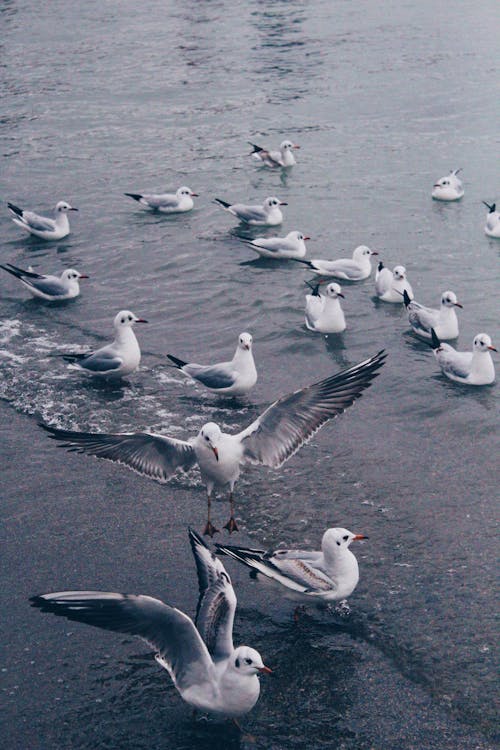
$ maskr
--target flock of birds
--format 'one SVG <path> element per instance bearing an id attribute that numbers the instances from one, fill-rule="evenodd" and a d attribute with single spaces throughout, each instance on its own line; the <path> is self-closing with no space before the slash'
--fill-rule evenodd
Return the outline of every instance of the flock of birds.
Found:
<path id="1" fill-rule="evenodd" d="M 177 609 L 149 596 L 96 591 L 68 591 L 38 595 L 30 600 L 40 610 L 102 628 L 140 636 L 156 650 L 156 659 L 169 673 L 182 698 L 196 709 L 237 720 L 254 706 L 261 690 L 257 675 L 271 672 L 257 651 L 244 645 L 234 649 L 232 632 L 237 600 L 228 574 L 221 561 L 195 531 L 188 530 L 197 570 L 199 597 L 195 621 Z M 165 483 L 179 470 L 187 472 L 197 465 L 207 492 L 207 521 L 203 533 L 212 537 L 217 531 L 210 513 L 215 487 L 229 487 L 230 518 L 224 527 L 231 533 L 238 530 L 234 505 L 234 489 L 242 468 L 252 463 L 278 469 L 327 422 L 352 405 L 378 375 L 387 355 L 382 351 L 356 365 L 278 399 L 248 425 L 235 434 L 226 433 L 214 422 L 205 423 L 197 435 L 185 440 L 151 432 L 113 433 L 76 432 L 40 425 L 63 447 L 121 463 L 140 474 Z M 321 550 L 265 550 L 218 544 L 215 551 L 250 567 L 252 576 L 269 582 L 298 604 L 342 602 L 354 591 L 359 579 L 358 561 L 349 548 L 354 541 L 368 538 L 343 528 L 329 528 L 323 535 Z M 490 352 L 495 350 L 487 333 L 476 334 L 471 352 L 459 352 L 443 341 L 458 338 L 457 308 L 462 307 L 453 291 L 444 291 L 437 309 L 426 307 L 415 300 L 404 265 L 396 265 L 392 271 L 379 262 L 375 276 L 375 296 L 383 302 L 405 305 L 413 333 L 430 344 L 443 373 L 452 380 L 476 386 L 492 383 L 496 375 Z M 317 277 L 305 299 L 305 324 L 308 330 L 325 334 L 340 333 L 346 329 L 341 286 L 331 278 L 356 282 L 370 278 L 375 251 L 364 245 L 357 247 L 350 258 L 306 260 L 306 235 L 294 230 L 283 237 L 241 239 L 262 257 L 294 260 L 311 270 Z M 128 376 L 138 368 L 142 356 L 133 326 L 148 322 L 125 309 L 114 316 L 114 341 L 94 351 L 61 354 L 71 367 L 94 377 L 114 379 Z M 256 385 L 257 375 L 250 333 L 240 333 L 235 353 L 230 361 L 206 365 L 186 361 L 167 354 L 174 367 L 212 392 L 224 396 L 242 396 Z M 60 277 L 42 274 L 7 263 L 0 267 L 19 280 L 34 297 L 53 303 L 76 298 L 80 293 L 79 282 L 88 276 L 67 268 Z M 56 204 L 54 220 L 8 203 L 14 222 L 25 231 L 45 240 L 59 240 L 70 232 L 68 212 L 78 210 L 63 200 Z M 242 223 L 253 226 L 277 226 L 283 221 L 282 207 L 288 205 L 272 195 L 260 205 L 233 204 L 217 198 L 215 202 Z M 197 194 L 182 186 L 173 194 L 125 194 L 147 209 L 170 214 L 191 211 Z M 286 139 L 275 152 L 252 143 L 252 156 L 268 169 L 286 169 L 294 165 L 297 145 Z M 456 169 L 433 185 L 432 198 L 445 201 L 461 200 L 465 191 Z M 500 212 L 489 204 L 485 233 L 500 238 Z"/>

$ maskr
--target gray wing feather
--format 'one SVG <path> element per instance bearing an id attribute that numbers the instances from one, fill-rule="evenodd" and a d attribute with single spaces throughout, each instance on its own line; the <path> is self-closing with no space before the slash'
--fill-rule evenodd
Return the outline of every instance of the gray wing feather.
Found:
<path id="1" fill-rule="evenodd" d="M 183 368 L 183 371 L 209 388 L 216 389 L 228 388 L 234 385 L 234 377 L 230 371 L 222 366 L 215 365 L 209 366 L 188 365 Z"/>
<path id="2" fill-rule="evenodd" d="M 67 294 L 68 290 L 60 280 L 54 277 L 53 278 L 47 277 L 42 277 L 38 279 L 23 278 L 24 283 L 49 296 L 58 296 Z"/>
<path id="3" fill-rule="evenodd" d="M 191 619 L 179 610 L 149 596 L 95 591 L 69 591 L 36 596 L 31 599 L 32 605 L 48 612 L 97 627 L 141 637 L 158 652 L 166 664 L 176 687 L 181 691 L 211 679 L 213 665 L 207 650 Z"/>
<path id="4" fill-rule="evenodd" d="M 472 354 L 468 352 L 456 352 L 454 349 L 449 355 L 445 352 L 441 352 L 438 361 L 443 371 L 453 376 L 461 378 L 466 378 L 470 373 L 470 365 L 472 357 Z"/>
<path id="5" fill-rule="evenodd" d="M 326 379 L 288 395 L 275 402 L 247 428 L 238 435 L 243 445 L 243 460 L 248 463 L 265 465 L 277 468 L 293 455 L 327 421 L 340 414 L 357 400 L 378 374 L 377 370 L 383 365 L 386 355 L 382 349 L 377 355 Z"/>
<path id="6" fill-rule="evenodd" d="M 167 207 L 174 207 L 178 206 L 179 201 L 175 195 L 165 194 L 150 194 L 148 195 L 142 195 L 143 199 L 152 207 L 156 208 Z"/>
<path id="7" fill-rule="evenodd" d="M 255 221 L 262 221 L 266 219 L 266 214 L 264 210 L 259 206 L 247 206 L 243 204 L 236 204 L 231 207 L 232 211 L 237 215 L 237 217 L 246 222 Z"/>
<path id="8" fill-rule="evenodd" d="M 186 472 L 196 464 L 195 451 L 189 443 L 169 437 L 147 433 L 122 433 L 114 434 L 77 432 L 62 430 L 41 424 L 53 439 L 60 441 L 61 445 L 75 451 L 85 453 L 126 465 L 136 472 L 162 482 L 168 481 L 179 468 Z"/>
<path id="9" fill-rule="evenodd" d="M 27 211 L 23 211 L 22 218 L 23 222 L 29 226 L 35 229 L 42 231 L 55 231 L 55 222 L 48 218 L 42 217 L 33 212 Z"/>

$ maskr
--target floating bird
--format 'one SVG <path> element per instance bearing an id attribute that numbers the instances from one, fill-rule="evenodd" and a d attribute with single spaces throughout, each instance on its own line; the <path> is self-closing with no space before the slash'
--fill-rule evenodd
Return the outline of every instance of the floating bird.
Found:
<path id="1" fill-rule="evenodd" d="M 344 528 L 330 528 L 323 535 L 320 551 L 278 549 L 269 551 L 217 544 L 216 549 L 217 553 L 229 556 L 251 568 L 251 576 L 261 581 L 270 581 L 287 598 L 304 603 L 326 603 L 345 600 L 354 590 L 359 580 L 359 570 L 356 558 L 349 548 L 352 541 L 367 539 L 365 535 L 353 533 Z"/>
<path id="2" fill-rule="evenodd" d="M 379 299 L 385 302 L 396 303 L 404 303 L 403 295 L 405 291 L 411 301 L 413 298 L 413 292 L 411 286 L 406 277 L 406 270 L 404 266 L 399 265 L 394 267 L 392 272 L 380 262 L 375 277 L 375 283 L 376 293 Z"/>
<path id="3" fill-rule="evenodd" d="M 209 551 L 204 542 L 193 530 L 188 531 L 197 568 L 199 587 L 199 596 L 195 626 L 191 618 L 178 609 L 150 596 L 98 591 L 68 591 L 38 595 L 30 599 L 32 606 L 46 612 L 104 629 L 140 637 L 157 651 L 155 659 L 169 674 L 176 688 L 185 702 L 199 710 L 235 719 L 249 712 L 258 700 L 260 691 L 258 674 L 272 673 L 255 649 L 245 646 L 233 647 L 233 625 L 237 601 L 230 578 L 220 560 Z"/>
<path id="4" fill-rule="evenodd" d="M 491 237 L 496 238 L 500 238 L 500 211 L 496 211 L 496 204 L 489 204 L 483 201 L 483 204 L 488 208 L 489 212 L 487 216 L 486 223 L 484 229 L 485 234 Z"/>
<path id="5" fill-rule="evenodd" d="M 113 323 L 115 331 L 115 338 L 112 344 L 107 345 L 97 350 L 84 353 L 63 354 L 63 359 L 71 363 L 70 367 L 87 373 L 91 376 L 109 378 L 121 378 L 133 372 L 139 365 L 141 357 L 141 351 L 132 327 L 136 323 L 147 323 L 147 321 L 136 316 L 130 311 L 122 310 L 115 317 Z"/>
<path id="6" fill-rule="evenodd" d="M 70 231 L 69 221 L 67 215 L 68 211 L 78 211 L 78 209 L 71 206 L 66 201 L 60 201 L 56 204 L 55 211 L 55 219 L 41 216 L 31 211 L 24 210 L 11 203 L 7 204 L 13 216 L 13 221 L 25 231 L 42 239 L 47 240 L 58 240 L 68 235 Z"/>
<path id="7" fill-rule="evenodd" d="M 372 272 L 371 256 L 379 254 L 368 247 L 363 245 L 358 247 L 353 251 L 352 258 L 343 258 L 331 261 L 318 259 L 299 261 L 309 267 L 313 272 L 322 276 L 330 276 L 351 281 L 359 281 L 368 278 Z"/>
<path id="8" fill-rule="evenodd" d="M 198 193 L 193 192 L 189 187 L 183 186 L 178 188 L 175 194 L 137 194 L 125 193 L 125 195 L 132 198 L 147 208 L 164 213 L 178 213 L 187 212 L 193 209 L 194 204 L 193 197 L 198 197 Z"/>
<path id="9" fill-rule="evenodd" d="M 169 354 L 167 356 L 182 372 L 199 382 L 212 392 L 224 395 L 240 396 L 248 393 L 257 381 L 257 373 L 252 352 L 252 336 L 245 332 L 240 334 L 236 351 L 231 361 L 206 366 L 193 363 L 188 363 Z"/>
<path id="10" fill-rule="evenodd" d="M 252 156 L 263 163 L 266 166 L 274 168 L 278 167 L 289 167 L 295 165 L 296 161 L 293 152 L 294 149 L 300 149 L 300 147 L 288 140 L 284 140 L 280 145 L 278 150 L 274 150 L 270 151 L 251 142 L 248 142 L 253 148 Z"/>
<path id="11" fill-rule="evenodd" d="M 486 333 L 479 333 L 474 337 L 472 352 L 463 352 L 455 350 L 451 345 L 441 342 L 432 328 L 431 333 L 431 344 L 437 361 L 444 375 L 453 381 L 476 386 L 492 384 L 495 379 L 495 370 L 490 351 L 498 351 L 492 344 L 491 339 Z"/>
<path id="12" fill-rule="evenodd" d="M 336 283 L 329 283 L 325 290 L 325 295 L 319 293 L 319 284 L 312 287 L 312 294 L 306 295 L 305 322 L 308 329 L 312 331 L 323 333 L 339 333 L 345 330 L 346 326 L 344 314 L 338 297 L 344 298 L 340 285 Z"/>
<path id="13" fill-rule="evenodd" d="M 457 176 L 461 169 L 451 170 L 448 175 L 440 179 L 433 185 L 432 194 L 432 199 L 443 201 L 455 201 L 461 199 L 464 194 L 463 186 L 461 181 Z"/>
<path id="14" fill-rule="evenodd" d="M 248 245 L 256 252 L 263 257 L 281 259 L 298 259 L 303 258 L 306 254 L 306 247 L 305 242 L 311 238 L 298 231 L 291 231 L 284 237 L 262 238 L 257 238 L 253 240 L 240 239 L 240 241 Z"/>
<path id="15" fill-rule="evenodd" d="M 289 205 L 275 197 L 268 197 L 261 206 L 256 205 L 236 204 L 230 204 L 216 197 L 215 202 L 219 204 L 222 208 L 235 216 L 242 222 L 255 226 L 269 226 L 281 224 L 283 220 L 283 216 L 279 206 Z"/>
<path id="16" fill-rule="evenodd" d="M 5 265 L 0 265 L 1 268 L 20 280 L 23 284 L 33 296 L 48 301 L 62 301 L 76 298 L 80 294 L 79 279 L 88 279 L 88 276 L 80 273 L 74 269 L 67 269 L 62 272 L 60 277 L 49 275 L 44 275 L 36 273 L 32 269 L 24 270 L 8 263 Z"/>
<path id="17" fill-rule="evenodd" d="M 457 316 L 454 308 L 458 307 L 462 309 L 463 305 L 457 301 L 456 295 L 451 291 L 444 291 L 441 297 L 441 304 L 439 309 L 428 308 L 411 299 L 405 289 L 403 292 L 403 298 L 408 314 L 410 324 L 414 332 L 420 337 L 431 340 L 431 330 L 433 329 L 440 340 L 453 339 L 457 338 L 459 333 Z"/>
<path id="18" fill-rule="evenodd" d="M 203 426 L 197 436 L 187 441 L 147 432 L 107 434 L 66 431 L 43 425 L 53 439 L 60 441 L 61 446 L 124 464 L 139 473 L 162 482 L 168 481 L 179 468 L 187 472 L 197 463 L 207 491 L 207 522 L 204 533 L 212 536 L 217 531 L 210 519 L 212 493 L 216 485 L 229 485 L 230 518 L 225 527 L 230 533 L 237 530 L 234 509 L 233 491 L 243 464 L 260 464 L 277 469 L 308 441 L 323 424 L 343 412 L 358 399 L 376 376 L 385 359 L 383 350 L 376 355 L 330 377 L 283 397 L 272 404 L 246 428 L 237 434 L 224 433 L 217 424 L 211 422 Z"/>

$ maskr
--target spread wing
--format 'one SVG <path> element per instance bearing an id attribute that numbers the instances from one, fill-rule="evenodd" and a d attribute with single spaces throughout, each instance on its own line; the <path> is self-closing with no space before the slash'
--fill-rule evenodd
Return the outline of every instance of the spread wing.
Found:
<path id="1" fill-rule="evenodd" d="M 288 395 L 275 402 L 247 428 L 238 435 L 243 447 L 243 460 L 248 463 L 265 465 L 277 468 L 293 455 L 303 444 L 307 442 L 324 423 L 340 414 L 358 399 L 376 376 L 385 359 L 386 355 L 382 349 L 377 355 L 339 373 Z"/>
<path id="2" fill-rule="evenodd" d="M 198 685 L 212 679 L 213 665 L 205 645 L 190 618 L 179 610 L 149 596 L 97 591 L 68 591 L 31 597 L 31 604 L 44 612 L 50 612 L 56 615 L 104 629 L 138 636 L 145 640 L 151 647 L 157 650 L 169 672 L 175 685 L 181 692 L 194 685 Z"/>
<path id="3" fill-rule="evenodd" d="M 196 461 L 195 453 L 190 443 L 165 436 L 145 432 L 141 433 L 120 433 L 116 434 L 76 432 L 63 430 L 40 424 L 49 433 L 51 438 L 60 441 L 60 445 L 75 451 L 89 454 L 123 464 L 127 466 L 138 473 L 162 482 L 168 481 L 178 469 L 187 471 L 195 465 Z"/>
<path id="4" fill-rule="evenodd" d="M 214 556 L 200 536 L 190 528 L 189 535 L 197 569 L 199 588 L 199 597 L 195 622 L 199 632 L 213 658 L 217 660 L 230 656 L 234 650 L 232 632 L 237 601 L 230 579 L 221 561 Z"/>

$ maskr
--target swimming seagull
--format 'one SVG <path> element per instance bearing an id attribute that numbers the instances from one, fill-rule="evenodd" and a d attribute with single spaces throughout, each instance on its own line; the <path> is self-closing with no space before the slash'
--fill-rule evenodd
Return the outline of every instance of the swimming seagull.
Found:
<path id="1" fill-rule="evenodd" d="M 48 301 L 62 301 L 76 298 L 80 294 L 79 279 L 88 279 L 88 276 L 80 273 L 74 269 L 67 269 L 62 272 L 60 277 L 52 275 L 45 275 L 39 274 L 31 270 L 24 270 L 8 263 L 5 265 L 0 265 L 1 268 L 20 280 L 21 282 L 33 296 Z"/>
<path id="2" fill-rule="evenodd" d="M 365 535 L 355 534 L 344 528 L 330 528 L 323 534 L 320 551 L 314 551 L 291 549 L 266 550 L 216 544 L 217 553 L 229 556 L 249 567 L 252 571 L 250 575 L 260 581 L 271 582 L 286 598 L 305 603 L 327 603 L 346 599 L 354 590 L 359 580 L 359 570 L 356 558 L 349 548 L 353 541 L 367 539 Z"/>
<path id="3" fill-rule="evenodd" d="M 403 295 L 405 290 L 410 300 L 413 299 L 413 291 L 406 277 L 406 270 L 404 266 L 399 265 L 394 267 L 392 272 L 380 262 L 375 277 L 375 283 L 376 293 L 379 299 L 386 302 L 395 303 L 404 303 Z"/>
<path id="4" fill-rule="evenodd" d="M 56 204 L 55 211 L 55 219 L 41 216 L 31 211 L 24 210 L 11 203 L 7 204 L 13 216 L 13 222 L 29 233 L 45 240 L 58 240 L 68 235 L 70 231 L 69 221 L 67 215 L 68 211 L 78 211 L 78 209 L 71 206 L 66 201 L 60 201 Z"/>
<path id="5" fill-rule="evenodd" d="M 275 197 L 268 197 L 261 206 L 256 205 L 236 204 L 231 204 L 220 199 L 216 198 L 215 202 L 242 222 L 256 226 L 268 226 L 281 224 L 283 220 L 283 215 L 279 206 L 289 205 Z"/>
<path id="6" fill-rule="evenodd" d="M 178 188 L 175 194 L 137 194 L 125 193 L 125 195 L 132 198 L 147 208 L 164 213 L 178 213 L 187 212 L 193 209 L 194 204 L 193 197 L 198 197 L 198 193 L 193 192 L 189 187 L 183 186 Z"/>
<path id="7" fill-rule="evenodd" d="M 251 334 L 245 332 L 240 334 L 236 350 L 232 360 L 228 362 L 223 362 L 206 366 L 193 363 L 188 363 L 169 354 L 167 356 L 182 372 L 199 382 L 211 391 L 223 395 L 239 396 L 248 393 L 257 381 L 257 373 L 252 352 L 252 346 L 253 340 Z"/>
<path id="8" fill-rule="evenodd" d="M 345 330 L 346 324 L 344 315 L 339 298 L 344 298 L 340 285 L 334 282 L 327 285 L 325 290 L 325 294 L 320 294 L 318 284 L 312 288 L 312 294 L 306 295 L 305 322 L 308 329 L 312 331 L 323 333 L 339 333 Z"/>
<path id="9" fill-rule="evenodd" d="M 202 711 L 235 719 L 249 712 L 259 699 L 260 685 L 257 675 L 271 673 L 256 650 L 247 646 L 233 647 L 233 625 L 237 601 L 230 578 L 221 562 L 210 552 L 202 539 L 193 530 L 188 531 L 196 563 L 199 586 L 199 597 L 195 624 L 190 617 L 178 609 L 150 596 L 98 591 L 66 591 L 33 596 L 30 600 L 32 606 L 46 612 L 104 629 L 140 637 L 157 651 L 155 659 L 169 674 L 177 690 L 186 703 Z"/>
<path id="10" fill-rule="evenodd" d="M 212 536 L 217 530 L 211 522 L 210 514 L 212 493 L 216 485 L 229 485 L 230 518 L 225 527 L 230 533 L 237 530 L 234 509 L 233 491 L 243 465 L 260 464 L 277 469 L 305 444 L 326 422 L 340 414 L 357 400 L 377 375 L 386 357 L 383 350 L 374 356 L 323 380 L 289 394 L 274 402 L 246 428 L 235 434 L 224 433 L 217 424 L 211 422 L 204 425 L 197 436 L 187 441 L 147 432 L 107 434 L 66 431 L 40 424 L 61 446 L 124 464 L 138 473 L 165 483 L 179 470 L 188 471 L 197 463 L 207 490 L 207 522 L 204 533 Z"/>
<path id="11" fill-rule="evenodd" d="M 457 175 L 462 170 L 460 169 L 453 170 L 446 176 L 440 179 L 433 185 L 432 194 L 432 199 L 443 201 L 455 201 L 461 199 L 464 194 L 463 184 Z"/>
<path id="12" fill-rule="evenodd" d="M 141 357 L 141 352 L 135 335 L 131 327 L 137 323 L 148 323 L 143 319 L 138 317 L 128 310 L 121 310 L 115 317 L 113 323 L 115 331 L 115 338 L 112 344 L 107 345 L 93 352 L 66 354 L 62 355 L 63 359 L 71 363 L 70 368 L 85 372 L 92 376 L 107 378 L 121 378 L 133 372 L 139 365 Z"/>
<path id="13" fill-rule="evenodd" d="M 489 236 L 495 238 L 500 238 L 500 211 L 496 211 L 496 204 L 489 204 L 484 201 L 483 200 L 483 204 L 488 208 L 489 212 L 487 216 L 486 223 L 484 228 L 484 232 Z"/>
<path id="14" fill-rule="evenodd" d="M 441 304 L 439 309 L 428 308 L 415 301 L 411 301 L 406 289 L 403 292 L 403 298 L 408 314 L 410 324 L 414 332 L 420 337 L 431 340 L 431 330 L 433 329 L 440 340 L 453 339 L 457 338 L 459 333 L 457 316 L 455 312 L 455 307 L 461 308 L 464 306 L 457 301 L 456 295 L 451 291 L 445 291 L 441 297 Z"/>
<path id="15" fill-rule="evenodd" d="M 472 352 L 463 352 L 455 350 L 451 345 L 441 342 L 432 328 L 431 333 L 431 346 L 437 361 L 444 375 L 453 381 L 476 386 L 492 384 L 495 379 L 495 370 L 490 351 L 498 351 L 492 344 L 491 338 L 485 333 L 479 333 L 474 337 Z"/>
<path id="16" fill-rule="evenodd" d="M 240 238 L 240 241 L 248 245 L 256 252 L 263 257 L 279 259 L 299 259 L 304 257 L 307 253 L 305 242 L 311 238 L 298 231 L 291 231 L 285 237 L 259 238 L 252 240 L 248 240 Z"/>
<path id="17" fill-rule="evenodd" d="M 311 269 L 315 273 L 324 276 L 330 276 L 351 281 L 359 281 L 368 278 L 372 272 L 371 256 L 379 254 L 366 246 L 362 245 L 355 248 L 351 258 L 343 258 L 331 261 L 322 259 L 304 260 L 300 261 Z"/>
<path id="18" fill-rule="evenodd" d="M 279 150 L 268 150 L 251 142 L 248 142 L 253 148 L 251 155 L 255 158 L 260 161 L 266 166 L 275 168 L 278 167 L 289 167 L 295 165 L 296 161 L 293 152 L 294 149 L 300 149 L 300 147 L 288 140 L 285 140 L 280 143 Z"/>

